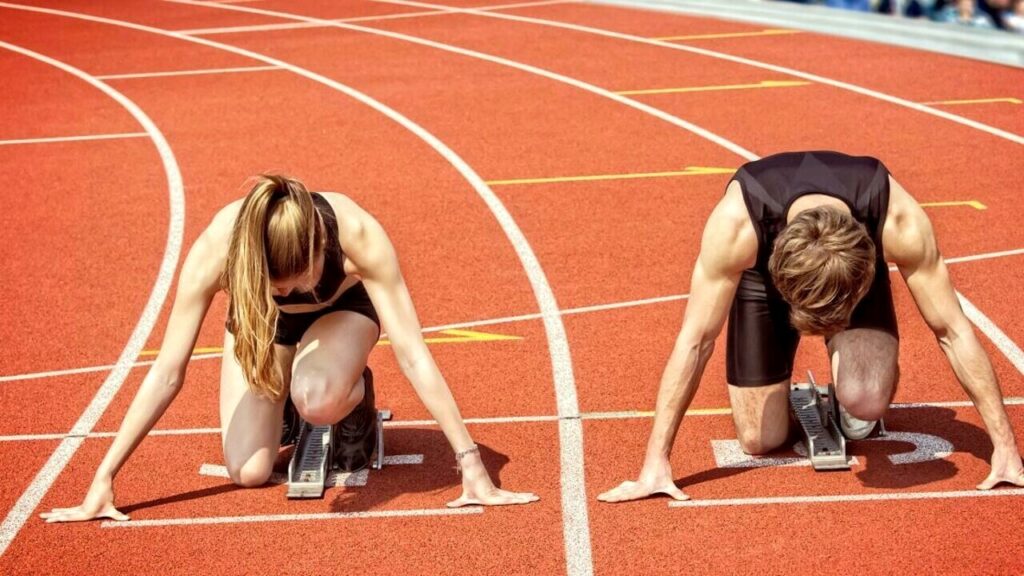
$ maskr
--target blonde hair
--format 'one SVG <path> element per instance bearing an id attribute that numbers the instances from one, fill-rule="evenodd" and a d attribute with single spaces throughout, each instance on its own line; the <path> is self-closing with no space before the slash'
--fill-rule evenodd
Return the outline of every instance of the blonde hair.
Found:
<path id="1" fill-rule="evenodd" d="M 273 345 L 278 315 L 277 306 L 273 299 L 271 282 L 310 273 L 314 263 L 324 249 L 325 232 L 311 195 L 302 183 L 294 179 L 278 175 L 259 175 L 243 202 L 232 231 L 223 284 L 229 295 L 228 322 L 235 337 L 234 355 L 242 369 L 251 390 L 258 395 L 279 401 L 285 394 L 282 367 L 277 366 Z"/>
<path id="2" fill-rule="evenodd" d="M 843 330 L 849 325 L 853 310 L 869 289 L 874 279 L 876 260 L 876 248 L 865 227 L 849 213 L 834 207 L 823 206 L 800 212 L 777 237 L 769 261 L 769 271 L 776 287 L 791 307 L 790 320 L 793 326 L 802 333 L 830 336 Z"/>

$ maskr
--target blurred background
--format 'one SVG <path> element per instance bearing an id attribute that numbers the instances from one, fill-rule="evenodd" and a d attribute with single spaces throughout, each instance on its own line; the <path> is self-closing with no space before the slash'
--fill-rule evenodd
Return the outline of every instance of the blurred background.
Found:
<path id="1" fill-rule="evenodd" d="M 1024 0 L 772 0 L 804 4 L 819 4 L 840 9 L 889 14 L 897 17 L 916 18 L 923 18 L 955 25 L 1003 30 L 1018 34 L 1024 34 Z"/>

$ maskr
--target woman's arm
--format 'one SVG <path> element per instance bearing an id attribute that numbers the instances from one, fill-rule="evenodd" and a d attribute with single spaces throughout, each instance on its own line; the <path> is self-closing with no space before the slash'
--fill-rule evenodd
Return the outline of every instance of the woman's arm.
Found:
<path id="1" fill-rule="evenodd" d="M 124 520 L 129 518 L 114 508 L 113 479 L 131 454 L 163 414 L 180 389 L 185 375 L 186 368 L 202 323 L 213 297 L 218 290 L 223 248 L 215 244 L 214 235 L 209 228 L 193 245 L 186 258 L 180 274 L 173 306 L 161 348 L 154 365 L 150 368 L 129 408 L 114 440 L 97 470 L 89 490 L 82 504 L 72 508 L 60 508 L 40 515 L 49 522 L 81 521 L 102 517 Z"/>
<path id="2" fill-rule="evenodd" d="M 463 495 L 448 505 L 453 507 L 469 504 L 493 505 L 526 503 L 539 499 L 534 494 L 507 492 L 494 486 L 466 427 L 451 392 L 423 339 L 422 330 L 407 287 L 401 273 L 393 245 L 380 224 L 362 209 L 353 204 L 344 210 L 346 215 L 341 225 L 344 252 L 362 280 L 387 333 L 400 368 L 429 412 L 439 425 L 459 459 L 463 474 Z"/>

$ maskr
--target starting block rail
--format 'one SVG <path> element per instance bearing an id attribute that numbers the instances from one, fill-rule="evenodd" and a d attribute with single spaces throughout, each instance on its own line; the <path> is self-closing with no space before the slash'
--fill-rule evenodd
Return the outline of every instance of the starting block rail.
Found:
<path id="1" fill-rule="evenodd" d="M 334 476 L 330 473 L 336 466 L 333 460 L 334 425 L 313 426 L 305 422 L 301 422 L 300 434 L 296 442 L 294 452 L 289 463 L 287 478 L 287 499 L 322 498 L 325 490 L 331 484 L 329 480 Z M 376 444 L 375 453 L 370 462 L 374 470 L 381 470 L 386 462 L 384 450 L 384 422 L 392 419 L 391 410 L 380 410 L 376 414 L 375 423 Z"/>

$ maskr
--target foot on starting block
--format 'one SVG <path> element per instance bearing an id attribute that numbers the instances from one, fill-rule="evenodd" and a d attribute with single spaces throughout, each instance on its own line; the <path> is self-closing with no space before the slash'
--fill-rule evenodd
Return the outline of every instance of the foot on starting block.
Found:
<path id="1" fill-rule="evenodd" d="M 817 386 L 812 373 L 808 371 L 809 383 L 794 383 L 791 388 L 789 397 L 791 410 L 796 420 L 801 426 L 812 467 L 816 470 L 838 470 L 850 468 L 846 451 L 846 439 L 840 430 L 838 406 L 836 399 L 834 385 L 830 383 L 827 387 Z"/>
<path id="2" fill-rule="evenodd" d="M 363 372 L 364 386 L 364 397 L 362 403 L 347 416 L 334 425 L 316 426 L 301 421 L 300 434 L 289 466 L 287 498 L 321 498 L 329 482 L 329 476 L 332 471 L 355 472 L 370 466 L 379 471 L 384 465 L 384 422 L 392 419 L 390 410 L 376 410 L 372 371 L 368 367 Z"/>

